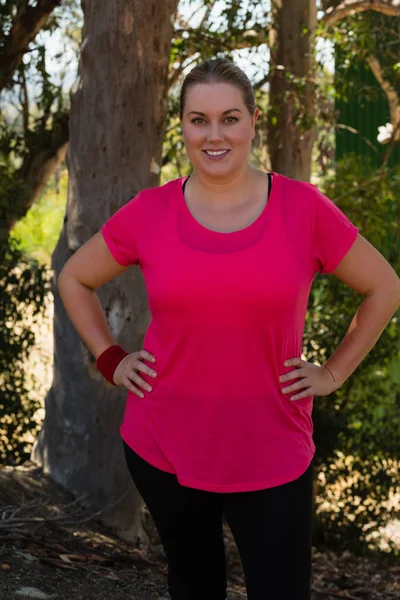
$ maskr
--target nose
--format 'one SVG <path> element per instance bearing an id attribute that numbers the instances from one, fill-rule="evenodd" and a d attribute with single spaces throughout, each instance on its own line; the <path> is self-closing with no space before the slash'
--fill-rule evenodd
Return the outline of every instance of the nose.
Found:
<path id="1" fill-rule="evenodd" d="M 218 143 L 223 139 L 223 135 L 219 123 L 211 123 L 209 126 L 207 133 L 207 142 L 214 143 Z"/>

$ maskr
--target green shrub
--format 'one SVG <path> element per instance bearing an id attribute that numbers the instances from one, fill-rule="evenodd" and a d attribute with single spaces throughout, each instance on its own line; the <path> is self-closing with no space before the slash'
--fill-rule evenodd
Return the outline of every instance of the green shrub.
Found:
<path id="1" fill-rule="evenodd" d="M 58 240 L 62 226 L 66 208 L 68 177 L 66 170 L 61 173 L 59 180 L 56 184 L 53 177 L 49 182 L 44 192 L 41 197 L 29 210 L 26 214 L 16 225 L 12 231 L 10 237 L 17 242 L 21 250 L 43 262 L 50 265 L 52 254 Z"/>
<path id="2" fill-rule="evenodd" d="M 0 264 L 0 316 L 2 344 L 0 346 L 0 456 L 2 463 L 17 464 L 29 458 L 30 447 L 29 434 L 36 435 L 39 425 L 33 420 L 33 416 L 40 405 L 34 394 L 32 374 L 25 372 L 24 366 L 36 339 L 31 327 L 42 317 L 45 307 L 45 303 L 50 287 L 50 272 L 48 267 L 29 257 L 19 248 L 15 240 L 10 240 L 10 246 L 2 248 Z"/>
<path id="3" fill-rule="evenodd" d="M 400 435 L 400 330 L 397 310 L 374 347 L 351 376 L 336 393 L 326 397 L 316 397 L 313 411 L 315 430 L 314 438 L 317 446 L 316 465 L 319 472 L 316 512 L 315 542 L 339 548 L 346 547 L 353 552 L 362 553 L 375 548 L 374 535 L 391 520 L 400 517 L 399 504 L 390 506 L 391 496 L 399 493 Z M 400 168 L 386 170 L 380 175 L 364 157 L 349 156 L 338 165 L 336 174 L 325 181 L 321 189 L 340 206 L 368 240 L 386 257 L 398 273 L 400 265 L 398 212 L 400 193 Z M 334 276 L 319 275 L 314 284 L 309 303 L 304 339 L 304 352 L 310 361 L 316 360 L 321 364 L 334 352 L 344 335 L 362 299 L 359 295 Z"/>

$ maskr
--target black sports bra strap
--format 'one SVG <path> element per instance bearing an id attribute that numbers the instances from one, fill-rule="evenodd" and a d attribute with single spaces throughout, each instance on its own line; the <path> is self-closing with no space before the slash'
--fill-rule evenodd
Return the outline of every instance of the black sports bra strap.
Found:
<path id="1" fill-rule="evenodd" d="M 268 199 L 269 199 L 270 194 L 272 186 L 272 177 L 271 173 L 267 172 L 269 182 Z M 187 182 L 189 178 L 189 176 L 184 182 L 182 188 L 183 193 Z"/>
<path id="2" fill-rule="evenodd" d="M 270 172 L 267 173 L 268 177 L 269 184 L 268 195 L 268 200 L 269 198 L 272 186 L 272 176 Z"/>

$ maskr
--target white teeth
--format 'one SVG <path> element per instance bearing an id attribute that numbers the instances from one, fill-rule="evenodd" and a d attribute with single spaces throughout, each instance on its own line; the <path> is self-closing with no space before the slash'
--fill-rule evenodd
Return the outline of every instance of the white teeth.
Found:
<path id="1" fill-rule="evenodd" d="M 204 151 L 208 154 L 212 156 L 219 156 L 226 153 L 228 151 L 226 150 L 222 151 Z"/>

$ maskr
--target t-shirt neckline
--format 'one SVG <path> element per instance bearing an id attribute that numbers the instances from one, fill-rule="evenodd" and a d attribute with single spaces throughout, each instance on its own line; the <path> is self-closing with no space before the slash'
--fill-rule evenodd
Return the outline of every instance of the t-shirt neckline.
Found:
<path id="1" fill-rule="evenodd" d="M 178 186 L 177 195 L 178 193 L 180 213 L 185 226 L 189 228 L 192 234 L 223 241 L 229 239 L 231 243 L 233 240 L 242 241 L 252 238 L 260 229 L 264 227 L 264 223 L 267 217 L 275 198 L 278 194 L 279 180 L 279 174 L 271 171 L 269 172 L 272 176 L 272 184 L 268 200 L 259 216 L 249 225 L 242 229 L 230 232 L 223 232 L 211 230 L 200 223 L 192 214 L 188 208 L 182 187 L 184 182 L 190 176 L 184 176 L 177 179 Z"/>
<path id="2" fill-rule="evenodd" d="M 223 254 L 241 251 L 253 246 L 262 239 L 267 230 L 273 227 L 274 213 L 279 204 L 279 198 L 281 194 L 281 187 L 282 177 L 271 170 L 273 179 L 269 198 L 261 214 L 249 225 L 243 229 L 231 232 L 223 232 L 211 230 L 199 223 L 191 213 L 187 205 L 181 185 L 188 176 L 184 176 L 176 179 L 173 194 L 176 200 L 178 233 L 182 242 L 196 251 L 217 254 Z"/>

